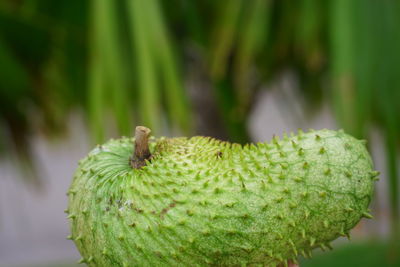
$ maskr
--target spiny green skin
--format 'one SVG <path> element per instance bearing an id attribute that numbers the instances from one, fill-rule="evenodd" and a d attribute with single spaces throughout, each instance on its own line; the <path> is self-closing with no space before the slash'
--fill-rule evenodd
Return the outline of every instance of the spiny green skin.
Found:
<path id="1" fill-rule="evenodd" d="M 128 162 L 133 150 L 133 139 L 113 140 L 93 150 L 80 164 L 69 192 L 69 217 L 72 222 L 72 238 L 83 256 L 82 261 L 91 266 L 274 266 L 296 258 L 298 254 L 309 255 L 314 247 L 329 247 L 328 242 L 348 233 L 367 212 L 373 190 L 373 182 L 377 174 L 373 172 L 371 159 L 363 143 L 342 132 L 321 130 L 273 140 L 270 144 L 264 143 L 242 146 L 204 137 L 160 139 L 151 144 L 153 158 L 143 169 L 132 169 Z"/>

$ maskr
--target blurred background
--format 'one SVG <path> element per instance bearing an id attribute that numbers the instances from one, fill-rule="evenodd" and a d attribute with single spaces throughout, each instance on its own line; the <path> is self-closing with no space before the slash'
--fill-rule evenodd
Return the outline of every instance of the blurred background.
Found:
<path id="1" fill-rule="evenodd" d="M 0 266 L 73 266 L 80 257 L 72 242 L 64 238 L 69 234 L 68 223 L 63 212 L 67 204 L 66 192 L 79 159 L 85 156 L 95 144 L 124 135 L 132 136 L 135 125 L 147 125 L 156 136 L 205 135 L 240 143 L 267 141 L 275 134 L 311 128 L 343 129 L 358 138 L 367 139 L 376 167 L 382 173 L 371 207 L 375 220 L 363 220 L 352 232 L 352 242 L 342 238 L 334 242 L 334 251 L 321 253 L 318 249 L 311 260 L 300 259 L 303 266 L 400 266 L 399 210 L 400 85 L 400 0 L 226 0 L 222 1 L 156 0 L 1 0 L 0 5 Z"/>

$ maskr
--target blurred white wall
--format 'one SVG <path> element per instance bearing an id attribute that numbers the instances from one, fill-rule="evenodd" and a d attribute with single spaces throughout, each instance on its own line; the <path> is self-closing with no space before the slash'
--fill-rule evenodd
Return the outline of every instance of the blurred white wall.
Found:
<path id="1" fill-rule="evenodd" d="M 38 165 L 39 174 L 43 181 L 43 190 L 34 190 L 24 182 L 20 172 L 13 167 L 8 160 L 0 162 L 0 267 L 39 265 L 55 262 L 75 262 L 79 259 L 79 255 L 73 243 L 65 238 L 69 234 L 68 223 L 64 210 L 67 206 L 67 199 L 66 192 L 79 159 L 85 156 L 90 148 L 87 136 L 82 122 L 78 116 L 72 116 L 68 122 L 70 133 L 60 142 L 46 140 L 41 136 L 34 136 L 34 160 Z"/>

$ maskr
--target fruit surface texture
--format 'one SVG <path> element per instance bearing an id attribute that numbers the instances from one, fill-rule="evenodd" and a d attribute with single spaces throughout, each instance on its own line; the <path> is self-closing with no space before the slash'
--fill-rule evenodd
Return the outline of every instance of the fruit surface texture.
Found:
<path id="1" fill-rule="evenodd" d="M 341 131 L 319 130 L 280 138 L 274 137 L 271 142 L 246 145 L 233 144 L 206 137 L 152 139 L 150 143 L 151 158 L 140 168 L 132 168 L 129 163 L 134 149 L 134 138 L 124 138 L 110 141 L 92 150 L 87 157 L 80 162 L 69 191 L 69 206 L 67 210 L 71 225 L 72 238 L 83 257 L 81 261 L 90 266 L 274 266 L 296 260 L 299 255 L 309 256 L 314 248 L 330 248 L 329 242 L 341 236 L 346 236 L 362 217 L 370 217 L 367 209 L 370 202 L 377 173 L 373 169 L 372 161 L 364 143 Z"/>

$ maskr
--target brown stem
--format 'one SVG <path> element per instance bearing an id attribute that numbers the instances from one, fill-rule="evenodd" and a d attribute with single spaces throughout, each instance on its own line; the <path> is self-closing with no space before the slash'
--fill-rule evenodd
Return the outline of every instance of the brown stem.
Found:
<path id="1" fill-rule="evenodd" d="M 142 126 L 137 126 L 135 130 L 135 140 L 134 153 L 130 161 L 132 167 L 136 169 L 140 169 L 142 167 L 146 165 L 146 160 L 148 160 L 151 156 L 150 150 L 149 149 L 148 142 L 151 131 L 149 128 Z"/>

